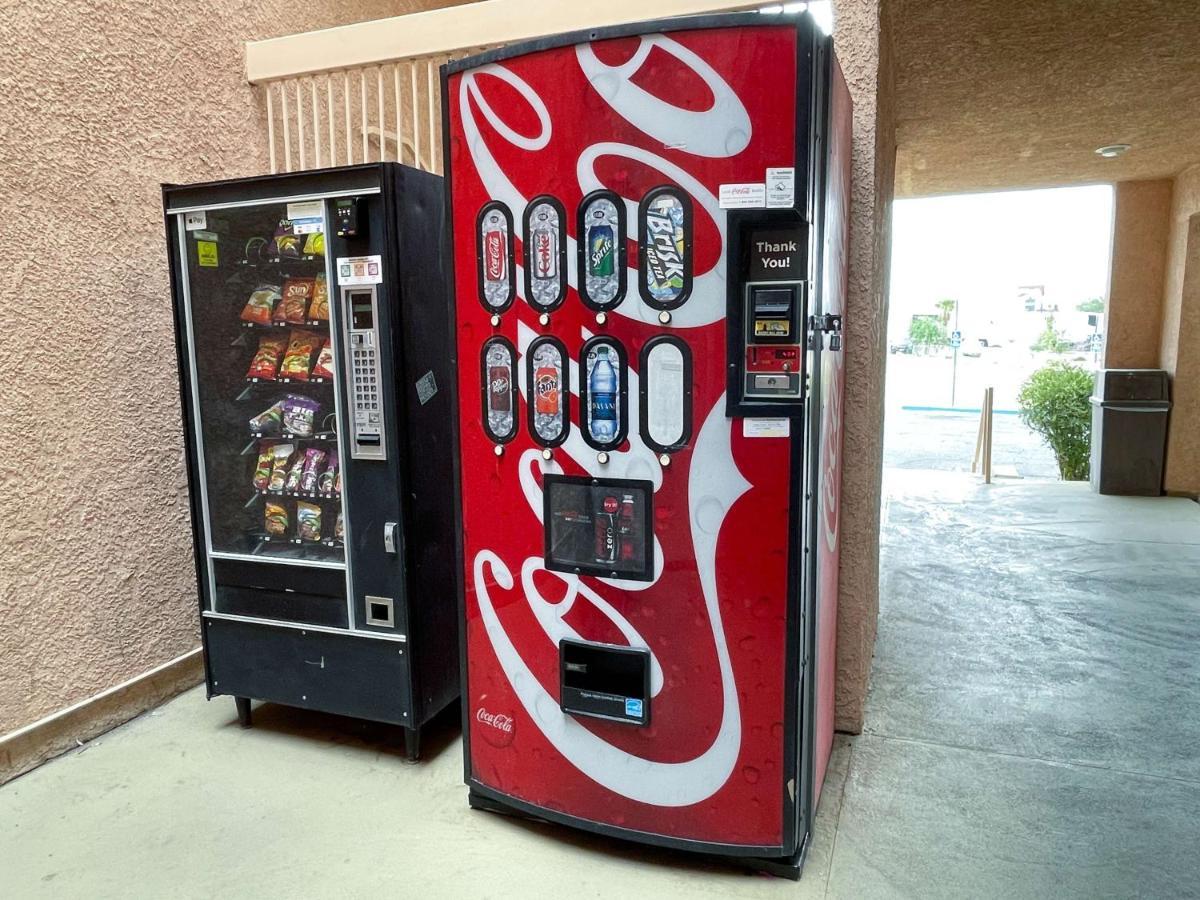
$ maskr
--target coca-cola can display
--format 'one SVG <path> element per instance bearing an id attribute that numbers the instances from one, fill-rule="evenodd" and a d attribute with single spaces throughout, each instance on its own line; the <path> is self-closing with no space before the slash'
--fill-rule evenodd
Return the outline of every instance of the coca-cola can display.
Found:
<path id="1" fill-rule="evenodd" d="M 510 306 L 515 296 L 515 284 L 513 274 L 513 236 L 512 215 L 507 207 L 496 201 L 490 201 L 482 206 L 478 215 L 476 228 L 477 254 L 477 277 L 479 301 L 492 312 L 502 312 Z"/>

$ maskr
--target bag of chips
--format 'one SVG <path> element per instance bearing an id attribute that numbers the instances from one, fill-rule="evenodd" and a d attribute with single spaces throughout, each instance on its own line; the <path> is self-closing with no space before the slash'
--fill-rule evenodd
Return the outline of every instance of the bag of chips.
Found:
<path id="1" fill-rule="evenodd" d="M 301 237 L 293 234 L 293 228 L 291 220 L 283 219 L 279 223 L 271 241 L 267 248 L 268 257 L 299 258 L 301 251 Z"/>
<path id="2" fill-rule="evenodd" d="M 264 411 L 249 420 L 250 430 L 257 434 L 278 434 L 282 426 L 283 406 L 283 401 L 277 401 Z"/>
<path id="3" fill-rule="evenodd" d="M 268 490 L 279 492 L 284 489 L 288 470 L 288 461 L 292 454 L 294 446 L 290 443 L 274 445 L 271 451 L 273 455 L 272 470 L 268 486 Z"/>
<path id="4" fill-rule="evenodd" d="M 324 256 L 325 246 L 325 235 L 321 232 L 315 232 L 308 234 L 303 247 L 303 253 L 307 255 L 320 256 Z"/>
<path id="5" fill-rule="evenodd" d="M 273 536 L 283 536 L 287 534 L 289 525 L 287 509 L 285 505 L 277 501 L 267 501 L 265 505 L 264 524 L 266 532 Z"/>
<path id="6" fill-rule="evenodd" d="M 305 492 L 316 492 L 317 484 L 321 470 L 326 458 L 326 452 L 317 448 L 309 448 L 305 453 L 303 473 L 300 482 L 300 489 Z"/>
<path id="7" fill-rule="evenodd" d="M 272 447 L 268 446 L 260 451 L 257 461 L 252 483 L 255 489 L 262 491 L 267 489 L 270 481 L 274 459 Z"/>
<path id="8" fill-rule="evenodd" d="M 309 307 L 308 318 L 317 321 L 329 321 L 329 309 L 328 286 L 324 274 L 319 274 L 315 277 L 311 303 Z"/>
<path id="9" fill-rule="evenodd" d="M 279 286 L 271 285 L 261 285 L 252 292 L 241 313 L 240 318 L 244 321 L 262 325 L 270 325 L 275 306 L 281 297 Z"/>
<path id="10" fill-rule="evenodd" d="M 340 541 L 344 540 L 343 521 L 343 515 L 341 511 L 339 511 L 335 520 L 334 539 Z"/>
<path id="11" fill-rule="evenodd" d="M 311 377 L 318 378 L 332 379 L 334 377 L 333 368 L 333 358 L 330 339 L 326 339 L 322 347 L 316 363 L 311 372 Z"/>
<path id="12" fill-rule="evenodd" d="M 330 451 L 328 455 L 326 465 L 319 478 L 317 484 L 317 490 L 322 493 L 332 493 L 336 475 L 338 470 L 338 456 L 336 451 Z"/>
<path id="13" fill-rule="evenodd" d="M 321 507 L 316 504 L 300 501 L 297 505 L 298 534 L 301 539 L 307 541 L 321 541 Z"/>
<path id="14" fill-rule="evenodd" d="M 319 405 L 318 401 L 308 397 L 289 394 L 281 403 L 281 411 L 282 423 L 285 431 L 303 437 L 309 437 L 313 435 L 316 415 Z"/>
<path id="15" fill-rule="evenodd" d="M 297 453 L 287 474 L 284 489 L 285 491 L 292 492 L 299 490 L 305 462 L 305 457 L 303 453 Z"/>
<path id="16" fill-rule="evenodd" d="M 315 282 L 315 278 L 305 278 L 293 277 L 285 280 L 282 290 L 282 300 L 276 308 L 274 314 L 274 321 L 294 324 L 305 324 L 309 302 L 312 296 Z"/>
<path id="17" fill-rule="evenodd" d="M 291 338 L 279 372 L 279 377 L 305 381 L 309 380 L 309 373 L 313 355 L 320 344 L 320 336 L 311 332 L 296 329 L 291 332 Z"/>
<path id="18" fill-rule="evenodd" d="M 247 372 L 247 377 L 268 380 L 275 379 L 281 356 L 287 347 L 287 339 L 284 335 L 272 334 L 267 334 L 260 339 L 259 346 Z"/>

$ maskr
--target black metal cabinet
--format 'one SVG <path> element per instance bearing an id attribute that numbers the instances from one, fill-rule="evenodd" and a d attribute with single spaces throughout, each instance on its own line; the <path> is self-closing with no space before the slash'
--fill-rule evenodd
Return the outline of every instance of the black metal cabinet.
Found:
<path id="1" fill-rule="evenodd" d="M 441 241 L 444 213 L 442 179 L 392 162 L 163 188 L 208 691 L 235 696 L 245 725 L 249 723 L 249 698 L 266 700 L 403 725 L 410 755 L 418 755 L 420 727 L 458 696 L 453 450 L 453 365 Z"/>

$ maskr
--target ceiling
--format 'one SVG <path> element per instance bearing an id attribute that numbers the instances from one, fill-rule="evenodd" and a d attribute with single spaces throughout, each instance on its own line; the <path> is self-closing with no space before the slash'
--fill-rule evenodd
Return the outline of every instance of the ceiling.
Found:
<path id="1" fill-rule="evenodd" d="M 999 2 L 995 0 L 890 0 L 897 145 L 896 196 L 901 197 L 1165 177 L 1200 161 L 1200 3 L 1195 0 L 1045 0 L 1041 2 Z M 1098 146 L 1127 142 L 1133 148 L 1118 159 L 1106 160 L 1093 153 Z"/>

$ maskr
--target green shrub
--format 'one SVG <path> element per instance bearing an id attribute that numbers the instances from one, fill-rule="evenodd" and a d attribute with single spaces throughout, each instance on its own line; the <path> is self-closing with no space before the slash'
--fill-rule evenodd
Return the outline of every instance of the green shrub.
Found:
<path id="1" fill-rule="evenodd" d="M 936 319 L 922 317 L 912 319 L 909 331 L 909 339 L 915 350 L 927 350 L 932 347 L 946 344 L 948 336 L 944 328 Z"/>
<path id="2" fill-rule="evenodd" d="M 1021 420 L 1042 437 L 1053 448 L 1062 480 L 1088 480 L 1090 465 L 1091 413 L 1089 401 L 1093 388 L 1093 375 L 1084 368 L 1059 361 L 1055 361 L 1034 372 L 1023 385 L 1018 396 Z"/>
<path id="3" fill-rule="evenodd" d="M 1056 329 L 1054 325 L 1055 321 L 1053 316 L 1046 316 L 1046 326 L 1030 349 L 1036 351 L 1062 352 L 1070 348 L 1070 343 L 1064 339 L 1061 332 Z"/>

